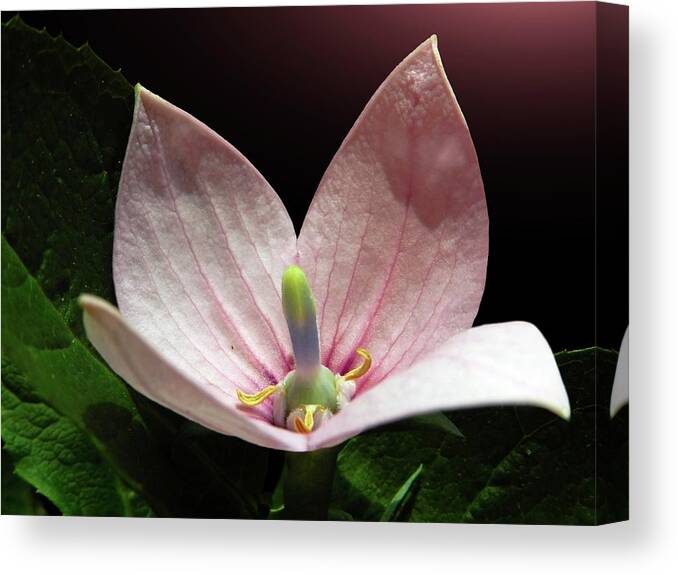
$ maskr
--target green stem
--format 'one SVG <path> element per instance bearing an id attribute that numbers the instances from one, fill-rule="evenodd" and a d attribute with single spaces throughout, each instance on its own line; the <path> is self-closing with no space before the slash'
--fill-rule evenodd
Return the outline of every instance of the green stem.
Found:
<path id="1" fill-rule="evenodd" d="M 285 510 L 284 514 L 286 519 L 326 520 L 339 449 L 339 446 L 308 452 L 298 453 L 288 452 L 286 456 L 286 474 L 283 487 Z"/>

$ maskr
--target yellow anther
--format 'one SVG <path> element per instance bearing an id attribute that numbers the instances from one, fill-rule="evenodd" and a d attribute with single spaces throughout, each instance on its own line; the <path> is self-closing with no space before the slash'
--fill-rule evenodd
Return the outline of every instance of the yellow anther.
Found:
<path id="1" fill-rule="evenodd" d="M 236 391 L 238 399 L 245 405 L 249 407 L 253 407 L 258 405 L 264 401 L 267 398 L 278 390 L 278 385 L 272 385 L 265 388 L 254 394 L 244 394 L 241 390 L 237 389 Z"/>
<path id="2" fill-rule="evenodd" d="M 301 417 L 296 417 L 294 421 L 295 428 L 297 432 L 302 433 L 309 433 L 313 430 L 314 424 L 314 415 L 319 406 L 317 405 L 304 405 L 305 414 L 303 419 L 303 421 Z"/>
<path id="3" fill-rule="evenodd" d="M 351 370 L 343 376 L 343 380 L 353 380 L 358 378 L 362 376 L 367 373 L 371 366 L 372 362 L 371 356 L 367 350 L 363 348 L 357 348 L 355 353 L 363 358 L 363 363 L 359 366 Z"/>

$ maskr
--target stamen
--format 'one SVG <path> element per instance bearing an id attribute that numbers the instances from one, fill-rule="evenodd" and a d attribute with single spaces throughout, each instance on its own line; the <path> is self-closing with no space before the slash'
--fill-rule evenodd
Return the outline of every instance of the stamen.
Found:
<path id="1" fill-rule="evenodd" d="M 309 433 L 313 430 L 314 424 L 314 416 L 315 412 L 319 406 L 317 405 L 304 405 L 303 407 L 305 411 L 304 420 L 300 417 L 296 417 L 294 421 L 295 428 L 297 432 L 302 433 Z"/>
<path id="2" fill-rule="evenodd" d="M 366 349 L 362 348 L 357 348 L 355 353 L 360 356 L 364 359 L 363 363 L 359 366 L 349 371 L 349 372 L 342 376 L 344 380 L 353 380 L 358 378 L 362 376 L 369 371 L 372 363 L 372 359 L 370 353 Z"/>
<path id="3" fill-rule="evenodd" d="M 272 385 L 267 387 L 254 394 L 246 394 L 238 389 L 236 391 L 238 399 L 245 405 L 249 407 L 253 407 L 258 405 L 278 390 L 278 385 Z"/>

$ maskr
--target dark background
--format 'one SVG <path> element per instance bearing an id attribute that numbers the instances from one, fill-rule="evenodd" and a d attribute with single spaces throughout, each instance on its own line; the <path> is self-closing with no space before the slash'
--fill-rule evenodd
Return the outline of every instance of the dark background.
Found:
<path id="1" fill-rule="evenodd" d="M 424 39 L 436 32 L 445 69 L 468 122 L 480 160 L 490 216 L 490 253 L 487 286 L 476 324 L 521 319 L 537 324 L 556 351 L 594 345 L 618 348 L 628 320 L 628 80 L 627 8 L 582 3 L 244 8 L 211 9 L 21 12 L 24 21 L 78 45 L 87 42 L 108 64 L 205 122 L 242 151 L 280 194 L 298 230 L 323 171 L 367 101 L 391 70 Z M 3 11 L 3 22 L 15 14 Z"/>

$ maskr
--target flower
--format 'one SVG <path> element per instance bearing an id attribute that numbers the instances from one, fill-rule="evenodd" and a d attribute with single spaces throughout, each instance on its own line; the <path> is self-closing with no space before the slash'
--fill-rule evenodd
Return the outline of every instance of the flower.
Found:
<path id="1" fill-rule="evenodd" d="M 403 60 L 372 97 L 328 167 L 309 209 L 298 239 L 281 200 L 254 167 L 232 146 L 194 118 L 137 85 L 134 118 L 120 182 L 116 208 L 113 269 L 119 310 L 95 296 L 81 296 L 85 326 L 90 340 L 114 371 L 142 394 L 204 426 L 267 447 L 293 451 L 307 451 L 335 445 L 367 428 L 419 413 L 494 404 L 528 404 L 542 406 L 568 419 L 570 405 L 552 353 L 540 332 L 529 323 L 513 322 L 471 328 L 484 288 L 488 249 L 488 220 L 483 186 L 474 146 L 432 37 Z"/>

